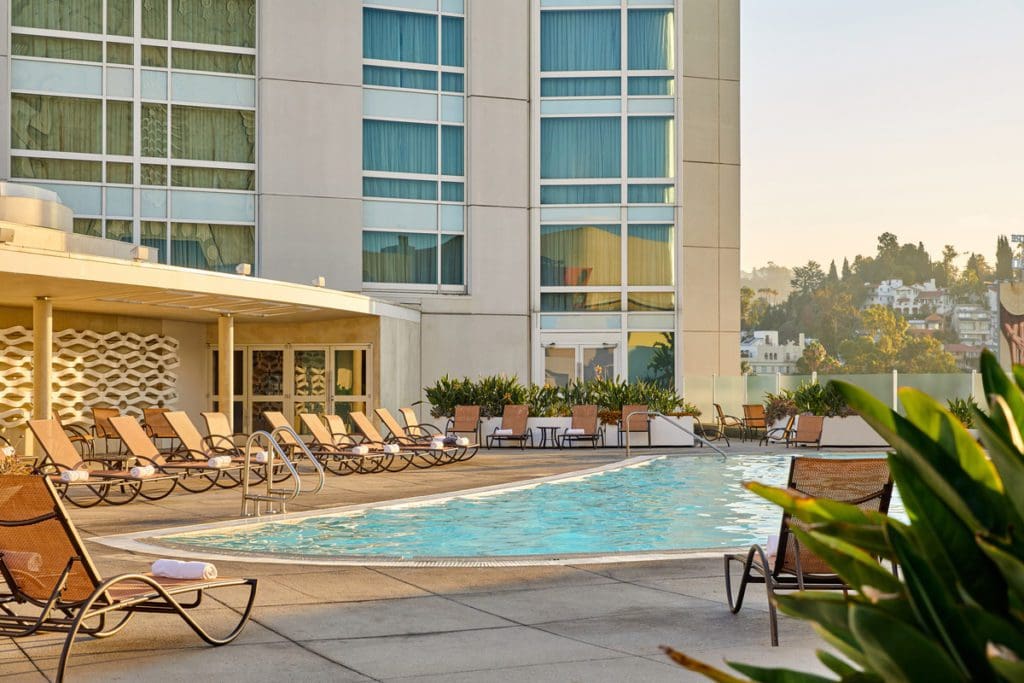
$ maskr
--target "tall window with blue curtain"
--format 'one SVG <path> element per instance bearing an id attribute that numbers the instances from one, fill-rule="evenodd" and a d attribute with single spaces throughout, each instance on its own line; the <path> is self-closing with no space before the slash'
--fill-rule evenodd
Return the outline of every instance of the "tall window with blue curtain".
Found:
<path id="1" fill-rule="evenodd" d="M 538 263 L 542 343 L 545 330 L 607 330 L 608 340 L 629 351 L 619 364 L 632 379 L 654 377 L 642 360 L 657 357 L 659 382 L 673 377 L 671 336 L 675 329 L 676 179 L 676 1 L 648 0 L 643 3 L 609 0 L 592 9 L 582 3 L 551 0 L 540 8 L 539 139 L 540 259 Z M 554 322 L 545 329 L 546 317 Z"/>
<path id="2" fill-rule="evenodd" d="M 465 215 L 465 37 L 464 2 L 445 0 L 440 3 L 416 3 L 416 9 L 385 9 L 374 6 L 363 7 L 363 200 L 363 283 L 369 289 L 460 292 L 465 290 L 465 254 L 467 221 Z"/>

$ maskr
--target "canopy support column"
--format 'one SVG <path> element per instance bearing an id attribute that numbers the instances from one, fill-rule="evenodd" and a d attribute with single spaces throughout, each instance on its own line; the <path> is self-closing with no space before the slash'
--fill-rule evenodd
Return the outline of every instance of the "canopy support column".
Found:
<path id="1" fill-rule="evenodd" d="M 52 359 L 53 337 L 53 319 L 52 302 L 49 297 L 39 296 L 33 302 L 33 385 L 32 418 L 37 419 L 50 419 L 52 411 Z M 34 455 L 34 440 L 30 438 L 26 429 L 25 442 L 26 456 Z"/>
<path id="2" fill-rule="evenodd" d="M 233 316 L 229 314 L 221 314 L 218 319 L 218 390 L 220 411 L 225 414 L 233 431 L 237 428 L 234 424 L 234 335 Z"/>

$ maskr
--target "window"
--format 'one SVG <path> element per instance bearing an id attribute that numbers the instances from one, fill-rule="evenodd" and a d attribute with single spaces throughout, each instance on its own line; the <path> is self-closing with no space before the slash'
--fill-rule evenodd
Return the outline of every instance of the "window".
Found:
<path id="1" fill-rule="evenodd" d="M 590 71 L 619 70 L 621 63 L 621 35 L 620 12 L 612 10 L 585 11 L 546 11 L 541 14 L 541 71 Z"/>
<path id="2" fill-rule="evenodd" d="M 621 173 L 621 149 L 620 118 L 590 117 L 586 118 L 544 118 L 541 122 L 541 178 L 600 178 L 619 177 Z"/>
<path id="3" fill-rule="evenodd" d="M 144 0 L 14 0 L 11 4 L 11 170 L 13 179 L 26 179 L 56 192 L 75 213 L 77 232 L 158 248 L 161 262 L 213 270 L 233 270 L 237 263 L 255 261 L 255 94 L 256 0 Z M 211 45 L 210 50 L 198 49 L 196 44 Z M 72 38 L 63 31 L 86 35 Z"/>
<path id="4" fill-rule="evenodd" d="M 458 292 L 465 290 L 465 101 L 465 29 L 463 16 L 450 12 L 404 11 L 363 8 L 364 53 L 363 89 L 363 280 L 368 288 Z"/>

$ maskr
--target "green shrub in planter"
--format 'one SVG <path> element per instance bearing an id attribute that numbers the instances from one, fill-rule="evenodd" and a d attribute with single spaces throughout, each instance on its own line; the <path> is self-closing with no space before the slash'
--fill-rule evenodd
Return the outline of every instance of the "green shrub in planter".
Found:
<path id="1" fill-rule="evenodd" d="M 842 655 L 819 651 L 819 660 L 835 674 L 829 677 L 729 662 L 730 666 L 754 680 L 767 682 L 880 681 L 1024 681 L 1024 380 L 1024 367 L 1014 367 L 1014 381 L 1007 377 L 992 354 L 985 351 L 980 364 L 990 413 L 972 409 L 985 449 L 974 440 L 956 416 L 922 392 L 905 387 L 899 394 L 907 414 L 904 418 L 855 386 L 835 381 L 835 388 L 893 448 L 887 459 L 911 522 L 907 524 L 845 504 L 802 497 L 782 489 L 748 483 L 748 488 L 779 505 L 804 524 L 792 530 L 799 541 L 824 558 L 854 591 L 847 595 L 814 591 L 778 597 L 778 607 L 787 614 L 813 623 L 819 634 Z M 666 648 L 674 660 L 719 682 L 744 680 Z M 899 579 L 875 559 L 898 563 Z"/>
<path id="2" fill-rule="evenodd" d="M 973 414 L 979 408 L 973 397 L 969 396 L 966 398 L 956 398 L 947 400 L 948 409 L 968 429 L 973 428 L 974 425 Z"/>
<path id="3" fill-rule="evenodd" d="M 791 394 L 799 414 L 808 413 L 818 416 L 833 417 L 837 416 L 841 417 L 852 415 L 854 411 L 849 406 L 846 397 L 831 383 L 824 385 L 813 383 L 803 383 Z"/>
<path id="4" fill-rule="evenodd" d="M 798 414 L 798 409 L 794 399 L 792 390 L 782 389 L 778 394 L 766 393 L 764 403 L 766 418 L 769 426 L 792 415 Z"/>

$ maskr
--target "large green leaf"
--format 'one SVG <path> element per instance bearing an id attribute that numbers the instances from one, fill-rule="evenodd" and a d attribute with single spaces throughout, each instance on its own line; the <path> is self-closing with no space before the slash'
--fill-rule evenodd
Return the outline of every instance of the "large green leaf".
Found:
<path id="1" fill-rule="evenodd" d="M 870 525 L 850 524 L 843 522 L 810 523 L 808 529 L 819 533 L 838 537 L 866 551 L 883 559 L 889 560 L 893 559 L 893 553 L 886 537 L 881 523 L 874 523 Z"/>
<path id="2" fill-rule="evenodd" d="M 958 668 L 944 651 L 920 631 L 874 607 L 852 603 L 850 607 L 850 626 L 870 663 L 870 668 L 888 681 L 903 681 L 909 683 L 923 683 L 968 681 L 969 677 Z"/>
<path id="3" fill-rule="evenodd" d="M 995 355 L 984 349 L 980 361 L 980 372 L 982 376 L 985 394 L 991 405 L 992 396 L 1002 396 L 1006 401 L 1018 425 L 1024 424 L 1024 392 L 1008 378 Z"/>
<path id="4" fill-rule="evenodd" d="M 1004 680 L 1014 683 L 1024 683 L 1024 662 L 1017 658 L 1012 657 L 996 648 L 990 648 L 989 656 L 989 660 L 992 666 Z"/>
<path id="5" fill-rule="evenodd" d="M 881 519 L 880 515 L 871 515 L 857 506 L 822 498 L 812 498 L 785 488 L 769 486 L 756 482 L 747 482 L 743 485 L 754 493 L 778 505 L 798 519 L 810 523 L 838 521 L 854 524 L 877 524 Z"/>
<path id="6" fill-rule="evenodd" d="M 799 592 L 789 595 L 778 595 L 775 600 L 779 610 L 785 614 L 814 624 L 816 629 L 823 638 L 851 660 L 863 667 L 867 667 L 867 660 L 856 639 L 850 630 L 848 614 L 850 599 L 840 594 L 821 592 Z"/>
<path id="7" fill-rule="evenodd" d="M 1002 482 L 1005 492 L 1024 492 L 1024 459 L 1019 448 L 1013 439 L 1000 430 L 996 418 L 978 414 L 974 420 L 987 447 L 991 462 Z M 1016 512 L 1018 520 L 1024 519 L 1024 495 L 1006 495 Z M 1008 406 L 999 396 L 993 402 L 993 416 L 998 415 L 1007 418 Z"/>
<path id="8" fill-rule="evenodd" d="M 893 411 L 858 387 L 843 382 L 833 381 L 839 390 L 870 425 L 897 450 L 890 455 L 890 461 L 894 458 L 904 459 L 919 478 L 976 532 L 1002 525 L 1004 517 L 994 503 L 990 490 L 976 482 L 959 467 L 951 466 L 945 458 L 937 458 L 934 454 L 935 442 L 913 424 Z"/>
<path id="9" fill-rule="evenodd" d="M 799 528 L 794 526 L 791 530 L 799 542 L 829 564 L 843 580 L 848 585 L 859 591 L 867 586 L 883 593 L 902 594 L 904 585 L 891 573 L 881 566 L 875 557 L 861 549 L 841 539 Z"/>
<path id="10" fill-rule="evenodd" d="M 786 669 L 769 669 L 730 661 L 726 661 L 729 666 L 746 675 L 754 681 L 761 683 L 836 683 L 835 679 L 825 677 L 809 673 Z"/>
<path id="11" fill-rule="evenodd" d="M 992 680 L 983 654 L 984 641 L 979 642 L 977 632 L 958 608 L 957 588 L 949 579 L 938 574 L 933 566 L 922 556 L 910 535 L 894 524 L 886 528 L 891 542 L 899 557 L 908 596 L 917 616 L 918 626 L 942 643 L 948 655 L 965 674 L 969 673 L 978 680 Z"/>
<path id="12" fill-rule="evenodd" d="M 1024 561 L 1019 557 L 1014 555 L 983 537 L 979 537 L 976 542 L 981 549 L 999 568 L 1009 589 L 1016 593 L 1019 600 L 1024 600 Z"/>

